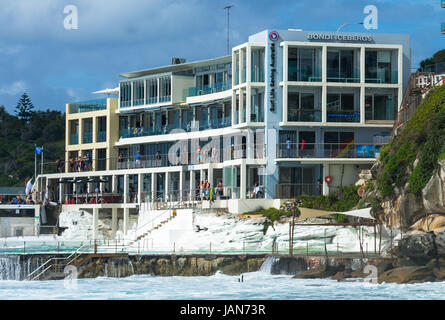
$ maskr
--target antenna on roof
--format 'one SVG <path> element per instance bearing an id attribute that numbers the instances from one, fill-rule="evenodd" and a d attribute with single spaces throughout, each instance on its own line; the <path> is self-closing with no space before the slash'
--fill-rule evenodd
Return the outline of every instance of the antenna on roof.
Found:
<path id="1" fill-rule="evenodd" d="M 227 55 L 230 55 L 230 50 L 229 33 L 229 23 L 230 9 L 234 6 L 232 5 L 227 5 L 229 6 L 225 6 L 224 9 L 227 9 Z"/>

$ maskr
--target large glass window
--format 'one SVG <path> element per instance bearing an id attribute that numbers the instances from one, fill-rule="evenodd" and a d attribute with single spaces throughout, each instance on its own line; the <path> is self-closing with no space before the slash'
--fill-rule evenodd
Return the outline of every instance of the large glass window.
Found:
<path id="1" fill-rule="evenodd" d="M 124 83 L 120 83 L 120 107 L 127 107 L 131 106 L 131 82 L 122 82 Z"/>
<path id="2" fill-rule="evenodd" d="M 106 140 L 106 126 L 107 122 L 106 119 L 108 119 L 104 116 L 102 117 L 98 117 L 97 120 L 97 138 L 96 136 L 97 142 L 105 142 Z"/>
<path id="3" fill-rule="evenodd" d="M 159 78 L 160 93 L 159 102 L 167 102 L 171 100 L 171 80 L 170 76 L 165 76 L 167 77 L 163 77 Z"/>
<path id="4" fill-rule="evenodd" d="M 320 50 L 315 48 L 289 48 L 288 57 L 288 81 L 321 81 L 321 78 L 319 58 Z"/>
<path id="5" fill-rule="evenodd" d="M 355 97 L 353 93 L 332 93 L 327 95 L 327 122 L 360 122 L 360 113 L 359 109 L 358 104 L 355 103 Z"/>
<path id="6" fill-rule="evenodd" d="M 158 102 L 158 79 L 154 78 L 156 79 L 148 79 L 147 82 L 147 99 L 146 103 L 149 104 L 153 104 Z"/>
<path id="7" fill-rule="evenodd" d="M 372 95 L 367 95 L 365 98 L 365 120 L 395 120 L 396 106 L 395 99 L 394 95 L 390 94 L 376 94 Z"/>
<path id="8" fill-rule="evenodd" d="M 263 104 L 264 96 L 264 92 L 257 89 L 252 89 L 251 102 L 251 110 L 250 121 L 255 122 L 263 122 L 264 120 Z"/>
<path id="9" fill-rule="evenodd" d="M 264 56 L 265 52 L 264 48 L 260 48 L 262 49 L 252 49 L 251 54 L 251 63 L 252 67 L 251 74 L 251 81 L 254 82 L 264 82 Z"/>
<path id="10" fill-rule="evenodd" d="M 355 52 L 354 50 L 333 49 L 329 49 L 327 53 L 327 82 L 359 82 L 360 80 L 358 67 L 355 66 L 356 62 L 354 58 Z"/>
<path id="11" fill-rule="evenodd" d="M 133 82 L 133 104 L 134 106 L 143 105 L 144 103 L 144 80 L 138 80 Z"/>
<path id="12" fill-rule="evenodd" d="M 391 64 L 392 56 L 391 58 L 393 52 L 389 50 L 366 50 L 365 57 L 365 81 L 368 83 L 397 83 L 398 81 L 397 71 L 392 71 L 392 62 Z"/>
<path id="13" fill-rule="evenodd" d="M 82 143 L 92 143 L 92 118 L 87 118 L 89 119 L 83 119 L 83 139 Z"/>
<path id="14" fill-rule="evenodd" d="M 313 93 L 308 93 L 288 92 L 288 117 L 287 121 L 317 122 L 321 121 L 321 114 L 319 109 L 315 107 L 315 97 Z"/>
<path id="15" fill-rule="evenodd" d="M 340 132 L 328 131 L 324 133 L 324 153 L 325 157 L 330 158 L 336 157 L 347 158 L 349 157 L 349 154 L 353 154 L 354 150 L 354 132 Z"/>
<path id="16" fill-rule="evenodd" d="M 79 142 L 78 139 L 79 125 L 79 121 L 77 120 L 71 120 L 69 121 L 70 131 L 70 140 L 69 140 L 71 145 L 80 143 Z"/>

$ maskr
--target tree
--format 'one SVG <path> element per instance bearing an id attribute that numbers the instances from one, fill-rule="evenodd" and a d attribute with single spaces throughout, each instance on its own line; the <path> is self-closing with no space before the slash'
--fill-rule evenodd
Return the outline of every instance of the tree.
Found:
<path id="1" fill-rule="evenodd" d="M 31 120 L 32 119 L 34 106 L 31 101 L 29 97 L 26 93 L 23 93 L 17 104 L 16 109 L 16 114 L 20 120 L 26 124 L 28 124 Z"/>

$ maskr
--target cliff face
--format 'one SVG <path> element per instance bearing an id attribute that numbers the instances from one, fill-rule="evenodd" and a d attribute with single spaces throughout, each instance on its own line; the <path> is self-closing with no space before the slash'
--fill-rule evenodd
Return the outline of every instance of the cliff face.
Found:
<path id="1" fill-rule="evenodd" d="M 373 206 L 372 214 L 381 222 L 391 227 L 400 228 L 405 232 L 416 230 L 442 232 L 445 225 L 445 104 L 445 85 L 431 90 L 424 100 L 411 117 L 404 125 L 396 137 L 383 147 L 379 158 L 373 166 L 371 170 L 372 179 L 367 183 L 367 187 L 362 196 L 361 205 L 365 207 Z"/>

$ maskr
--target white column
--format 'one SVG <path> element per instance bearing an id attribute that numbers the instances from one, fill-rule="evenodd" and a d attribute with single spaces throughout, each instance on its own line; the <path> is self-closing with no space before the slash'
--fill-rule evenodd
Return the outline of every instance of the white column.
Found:
<path id="1" fill-rule="evenodd" d="M 190 170 L 190 201 L 194 201 L 195 199 L 195 192 L 196 188 L 195 179 L 195 172 L 194 170 Z"/>
<path id="2" fill-rule="evenodd" d="M 113 193 L 117 193 L 118 191 L 117 189 L 116 191 L 117 185 L 116 180 L 116 176 L 114 175 L 112 175 L 111 180 L 112 178 L 111 192 Z"/>
<path id="3" fill-rule="evenodd" d="M 128 182 L 128 175 L 126 174 L 124 174 L 124 203 L 127 203 L 128 201 L 128 191 L 129 187 Z"/>
<path id="4" fill-rule="evenodd" d="M 93 208 L 93 239 L 97 239 L 98 235 L 98 223 L 99 209 L 97 208 Z"/>
<path id="5" fill-rule="evenodd" d="M 62 180 L 63 179 L 59 179 L 59 194 L 59 198 L 60 204 L 63 204 L 63 194 L 64 184 L 62 183 L 60 183 Z"/>
<path id="6" fill-rule="evenodd" d="M 140 204 L 142 201 L 141 195 L 142 191 L 142 183 L 143 185 L 142 177 L 143 175 L 139 173 L 138 176 L 138 183 L 137 198 L 137 202 Z"/>
<path id="7" fill-rule="evenodd" d="M 170 199 L 169 190 L 170 174 L 171 173 L 167 172 L 165 174 L 165 178 L 164 193 L 164 197 L 165 201 L 171 201 Z"/>
<path id="8" fill-rule="evenodd" d="M 112 208 L 112 238 L 115 238 L 118 225 L 117 212 L 118 209 L 116 208 Z"/>
<path id="9" fill-rule="evenodd" d="M 128 231 L 129 221 L 129 209 L 128 207 L 124 207 L 123 210 L 123 231 L 124 235 L 127 235 Z"/>
<path id="10" fill-rule="evenodd" d="M 324 196 L 328 196 L 329 194 L 329 185 L 325 182 L 324 177 L 325 177 L 330 175 L 329 170 L 329 164 L 325 163 L 323 165 L 323 194 Z"/>
<path id="11" fill-rule="evenodd" d="M 184 189 L 184 177 L 185 173 L 181 170 L 179 173 L 179 201 L 183 201 L 183 194 L 185 190 Z"/>
<path id="12" fill-rule="evenodd" d="M 365 86 L 362 84 L 360 88 L 360 123 L 363 124 L 365 123 Z"/>
<path id="13" fill-rule="evenodd" d="M 327 86 L 328 85 L 324 84 L 322 86 L 322 104 L 321 108 L 322 116 L 321 121 L 322 119 L 322 123 L 326 123 L 327 121 Z"/>
<path id="14" fill-rule="evenodd" d="M 156 179 L 157 173 L 153 172 L 151 175 L 151 199 L 153 203 L 156 198 L 157 196 L 156 193 Z"/>
<path id="15" fill-rule="evenodd" d="M 327 45 L 323 45 L 322 50 L 322 107 L 322 111 L 321 109 L 322 115 L 322 123 L 326 123 L 327 121 L 327 84 L 326 86 L 327 78 Z"/>
<path id="16" fill-rule="evenodd" d="M 34 224 L 35 229 L 34 232 L 34 236 L 38 236 L 40 232 L 40 208 L 42 208 L 38 205 L 36 206 L 35 207 L 35 212 L 34 217 L 35 215 Z"/>
<path id="17" fill-rule="evenodd" d="M 212 164 L 210 164 L 208 170 L 208 176 L 207 180 L 209 181 L 211 188 L 213 188 L 216 186 L 213 183 L 213 168 Z"/>
<path id="18" fill-rule="evenodd" d="M 245 161 L 246 160 L 243 160 L 241 165 L 240 166 L 240 199 L 244 199 L 246 198 L 247 184 L 247 167 Z"/>

